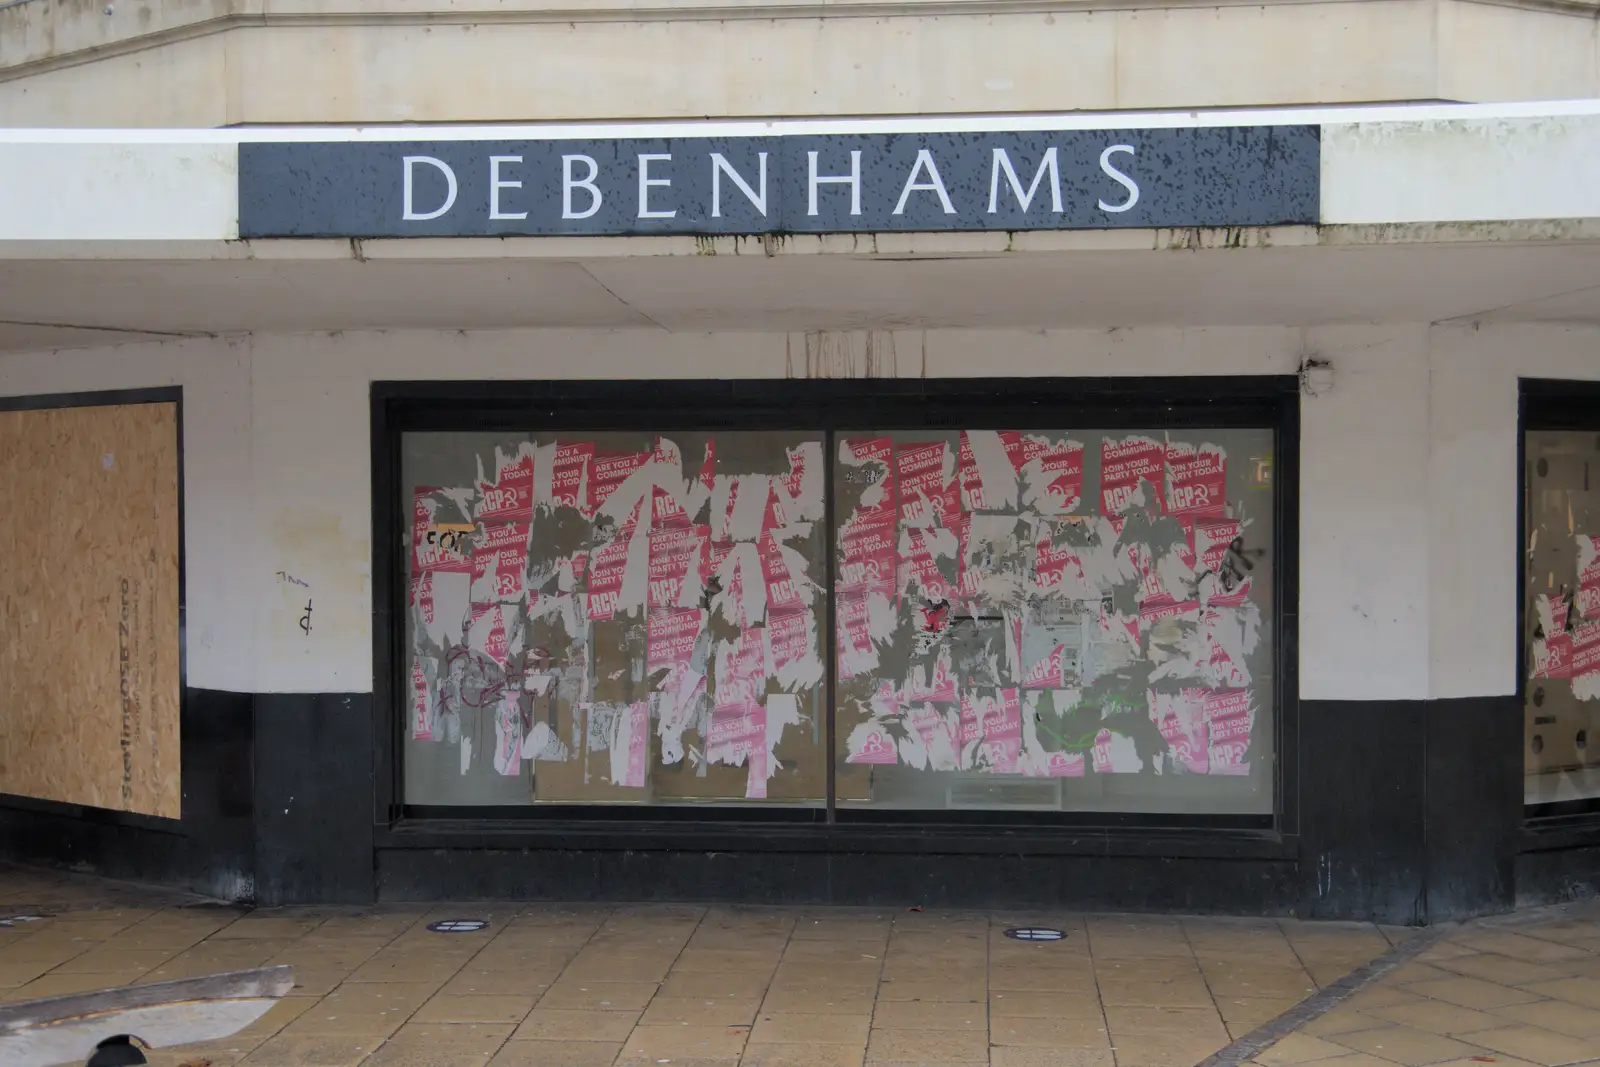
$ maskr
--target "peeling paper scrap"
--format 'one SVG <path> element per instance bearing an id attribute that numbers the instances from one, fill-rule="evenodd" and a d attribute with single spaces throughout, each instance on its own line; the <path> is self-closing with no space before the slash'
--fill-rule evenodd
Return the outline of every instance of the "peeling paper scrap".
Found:
<path id="1" fill-rule="evenodd" d="M 709 563 L 707 526 L 686 525 L 679 527 L 672 527 L 648 533 L 649 575 L 647 606 L 652 609 L 667 607 L 687 607 L 698 602 Z"/>
<path id="2" fill-rule="evenodd" d="M 1102 727 L 1091 749 L 1095 774 L 1138 773 L 1143 770 L 1143 761 L 1139 756 L 1133 739 Z"/>
<path id="3" fill-rule="evenodd" d="M 1585 619 L 1600 619 L 1600 538 L 1579 533 L 1575 538 L 1577 546 L 1578 585 L 1576 595 L 1576 601 L 1579 616 Z"/>
<path id="4" fill-rule="evenodd" d="M 1160 507 L 1159 492 L 1164 480 L 1165 448 L 1162 443 L 1139 434 L 1119 440 L 1108 437 L 1103 440 L 1101 477 L 1102 513 L 1107 516 L 1121 515 L 1138 499 L 1141 483 L 1148 482 L 1158 497 L 1153 501 L 1145 499 L 1144 503 Z"/>
<path id="5" fill-rule="evenodd" d="M 983 767 L 991 773 L 1016 773 L 1021 747 L 1022 728 L 1019 692 L 1016 688 L 1002 688 L 995 693 L 978 696 L 974 702 L 979 717 L 982 740 L 977 753 Z"/>
<path id="6" fill-rule="evenodd" d="M 647 617 L 647 672 L 652 675 L 663 670 L 670 672 L 689 665 L 696 643 L 705 623 L 704 612 L 698 608 L 656 608 L 650 610 Z"/>
<path id="7" fill-rule="evenodd" d="M 481 652 L 504 669 L 510 652 L 508 640 L 504 606 L 497 604 L 473 604 L 471 608 L 471 619 L 468 630 L 468 648 Z"/>
<path id="8" fill-rule="evenodd" d="M 585 508 L 586 515 L 592 517 L 598 514 L 612 496 L 629 478 L 637 470 L 651 460 L 651 452 L 628 452 L 616 453 L 596 452 L 591 462 L 588 481 L 588 496 Z M 638 517 L 636 512 L 633 517 L 636 522 Z"/>
<path id="9" fill-rule="evenodd" d="M 1150 716 L 1168 745 L 1175 763 L 1190 773 L 1206 774 L 1209 770 L 1207 723 L 1210 691 L 1199 687 L 1186 687 L 1175 693 L 1150 692 L 1148 696 Z"/>
<path id="10" fill-rule="evenodd" d="M 811 687 L 821 681 L 825 668 L 819 656 L 819 637 L 813 616 L 809 608 L 773 613 L 762 630 L 767 660 L 767 672 L 787 689 L 792 690 Z"/>
<path id="11" fill-rule="evenodd" d="M 452 527 L 443 531 L 435 528 L 434 519 L 436 504 L 429 498 L 448 491 L 439 488 L 418 486 L 414 491 L 412 546 L 412 572 L 419 573 L 428 571 L 472 573 L 472 561 L 467 539 L 464 534 L 471 530 L 469 526 Z"/>
<path id="12" fill-rule="evenodd" d="M 514 777 L 520 775 L 523 758 L 522 747 L 522 721 L 516 689 L 502 695 L 497 707 L 495 726 L 496 745 L 493 761 L 494 771 L 503 776 Z"/>
<path id="13" fill-rule="evenodd" d="M 530 535 L 530 522 L 506 521 L 484 526 L 475 540 L 472 553 L 473 599 L 479 601 L 494 600 L 509 601 L 522 599 L 526 594 L 526 576 Z"/>

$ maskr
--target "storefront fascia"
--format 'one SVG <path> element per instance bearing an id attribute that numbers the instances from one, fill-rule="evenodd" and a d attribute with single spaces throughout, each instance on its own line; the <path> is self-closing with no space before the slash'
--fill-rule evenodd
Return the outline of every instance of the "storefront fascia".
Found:
<path id="1" fill-rule="evenodd" d="M 1315 218 L 1283 225 L 755 235 L 383 236 L 253 237 L 239 146 L 415 141 L 417 131 L 14 132 L 0 171 L 8 202 L 34 206 L 5 216 L 2 391 L 27 408 L 39 397 L 90 405 L 105 391 L 181 387 L 184 558 L 183 819 L 167 820 L 13 796 L 3 810 L 11 852 L 271 902 L 503 896 L 1031 904 L 1436 920 L 1567 894 L 1593 882 L 1597 835 L 1582 797 L 1525 809 L 1522 770 L 1536 725 L 1519 603 L 1545 591 L 1524 577 L 1518 467 L 1523 429 L 1580 432 L 1588 417 L 1572 386 L 1519 385 L 1519 380 L 1596 381 L 1600 120 L 1591 104 L 1206 117 L 1214 127 L 1311 126 L 1320 131 Z M 1231 461 L 1270 501 L 1272 595 L 1261 607 L 1272 696 L 1256 705 L 1267 747 L 1259 802 L 1086 805 L 1080 795 L 999 815 L 948 804 L 863 809 L 847 795 L 855 722 L 821 713 L 814 752 L 771 756 L 813 775 L 791 804 L 746 805 L 750 763 L 739 761 L 734 803 L 508 803 L 408 793 L 407 558 L 415 490 L 405 471 L 405 435 L 479 429 L 537 450 L 604 434 L 643 434 L 598 451 L 636 451 L 671 433 L 687 458 L 690 435 L 792 431 L 837 457 L 841 444 L 884 437 L 946 442 L 953 514 L 976 512 L 959 457 L 978 431 L 1039 431 L 1041 450 L 1088 442 L 1080 496 L 1105 508 L 1106 460 L 1131 435 L 1198 447 L 1247 431 Z M 1037 120 L 1048 131 L 1184 129 L 1188 115 Z M 816 554 L 819 634 L 838 627 L 842 554 Z M 926 134 L 936 123 L 826 130 L 800 123 L 763 127 L 762 137 Z M 753 131 L 700 126 L 582 132 L 589 140 L 747 136 Z M 551 131 L 427 131 L 437 160 L 476 142 L 552 134 Z M 1025 782 L 1026 743 L 956 770 Z M 819 500 L 846 511 L 849 479 L 835 469 Z M 1093 153 L 1082 174 L 1110 181 L 1096 202 L 1124 190 Z M 982 203 L 990 189 L 950 181 L 951 196 Z M 540 760 L 528 758 L 513 781 L 538 781 Z M 1005 702 L 1003 678 L 973 698 Z M 605 500 L 573 509 L 591 523 Z M 633 700 L 591 692 L 586 704 Z"/>

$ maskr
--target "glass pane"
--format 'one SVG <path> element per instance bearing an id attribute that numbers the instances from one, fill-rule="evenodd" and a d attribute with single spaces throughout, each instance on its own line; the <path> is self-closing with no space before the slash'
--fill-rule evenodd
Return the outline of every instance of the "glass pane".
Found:
<path id="1" fill-rule="evenodd" d="M 825 787 L 822 635 L 824 631 L 823 438 L 792 433 L 499 435 L 478 433 L 409 433 L 402 440 L 402 477 L 413 511 L 408 558 L 407 681 L 409 722 L 404 745 L 404 800 L 412 805 L 499 805 L 536 803 L 823 802 Z"/>
<path id="2" fill-rule="evenodd" d="M 864 433 L 839 439 L 834 460 L 838 742 L 836 774 L 840 803 L 904 809 L 1002 808 L 1158 812 L 1268 813 L 1272 811 L 1274 678 L 1272 430 L 1135 430 L 1072 432 L 993 431 Z"/>
<path id="3" fill-rule="evenodd" d="M 1600 435 L 1577 431 L 1539 431 L 1526 434 L 1527 536 L 1525 632 L 1531 676 L 1525 696 L 1525 802 L 1534 804 L 1576 800 L 1600 795 L 1600 748 L 1589 744 L 1593 728 L 1600 720 L 1600 548 L 1600 485 L 1590 488 L 1600 477 Z"/>

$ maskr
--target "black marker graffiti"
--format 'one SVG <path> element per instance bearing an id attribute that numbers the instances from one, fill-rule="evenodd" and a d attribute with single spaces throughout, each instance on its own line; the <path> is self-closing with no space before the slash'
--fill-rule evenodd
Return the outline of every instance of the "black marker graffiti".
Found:
<path id="1" fill-rule="evenodd" d="M 304 614 L 298 622 L 304 634 L 309 635 L 311 629 L 312 601 L 308 599 Z"/>

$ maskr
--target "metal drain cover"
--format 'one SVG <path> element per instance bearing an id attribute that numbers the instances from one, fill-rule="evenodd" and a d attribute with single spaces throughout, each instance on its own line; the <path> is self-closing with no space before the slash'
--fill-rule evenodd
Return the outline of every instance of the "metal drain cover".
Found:
<path id="1" fill-rule="evenodd" d="M 1003 932 L 1006 937 L 1014 940 L 1030 942 L 1050 942 L 1063 940 L 1066 936 L 1064 931 L 1058 929 L 1045 927 L 1018 927 L 1008 929 Z"/>
<path id="2" fill-rule="evenodd" d="M 457 933 L 476 932 L 485 929 L 489 923 L 485 920 L 473 919 L 451 919 L 437 921 L 429 924 L 427 928 L 430 932 L 447 933 Z"/>

